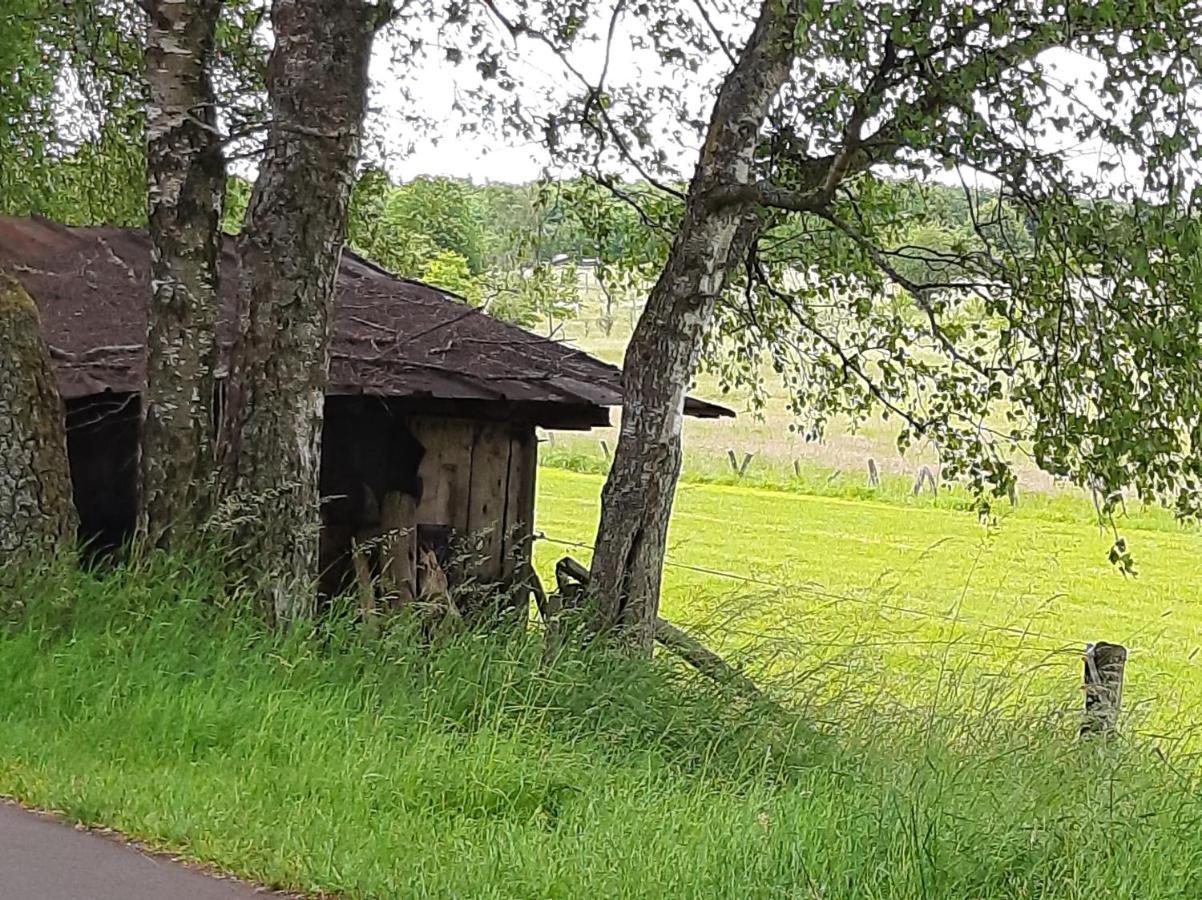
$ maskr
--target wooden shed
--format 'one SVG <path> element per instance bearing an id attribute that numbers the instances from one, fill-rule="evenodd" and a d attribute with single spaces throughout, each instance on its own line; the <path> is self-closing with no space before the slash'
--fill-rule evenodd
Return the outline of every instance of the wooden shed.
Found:
<path id="1" fill-rule="evenodd" d="M 620 404 L 620 370 L 580 351 L 492 318 L 445 291 L 392 274 L 347 251 L 340 266 L 324 423 L 321 472 L 323 591 L 332 592 L 387 567 L 394 580 L 418 592 L 416 558 L 419 548 L 430 549 L 455 577 L 502 582 L 528 557 L 533 523 L 537 450 L 536 429 L 587 429 L 609 423 L 609 408 Z M 132 535 L 137 505 L 139 398 L 145 379 L 146 302 L 149 295 L 149 243 L 143 230 L 108 227 L 67 227 L 39 218 L 0 217 L 0 264 L 18 278 L 37 303 L 67 409 L 68 451 L 83 540 L 100 549 L 117 547 Z M 233 338 L 231 318 L 239 285 L 231 238 L 222 256 L 222 309 L 218 329 L 222 372 Z M 731 414 L 722 407 L 689 398 L 685 413 L 706 418 Z"/>

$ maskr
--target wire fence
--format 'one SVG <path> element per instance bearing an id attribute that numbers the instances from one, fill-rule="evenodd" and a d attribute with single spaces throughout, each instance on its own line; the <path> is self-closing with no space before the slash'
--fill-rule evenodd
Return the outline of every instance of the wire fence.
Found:
<path id="1" fill-rule="evenodd" d="M 950 650 L 996 662 L 1000 655 L 1019 650 L 1039 655 L 1037 659 L 1021 663 L 1016 659 L 989 673 L 1011 680 L 1022 675 L 1031 676 L 1050 665 L 1061 667 L 1070 659 L 1079 665 L 1087 642 L 1081 638 L 1058 635 L 1028 627 L 984 621 L 962 615 L 915 608 L 869 596 L 858 596 L 834 591 L 809 583 L 787 583 L 679 561 L 666 557 L 665 567 L 794 596 L 803 595 L 824 601 L 827 606 L 850 604 L 876 612 L 884 611 L 946 625 L 965 626 L 967 633 L 946 637 L 930 637 L 907 634 L 857 634 L 845 641 L 825 640 L 808 634 L 800 642 L 795 635 L 763 632 L 746 626 L 746 610 L 735 611 L 725 621 L 708 623 L 707 630 L 724 637 L 748 641 L 775 658 L 791 655 L 801 646 L 839 652 L 937 651 L 944 651 L 938 674 L 940 685 L 944 682 L 946 655 Z M 1131 719 L 1129 733 L 1151 739 L 1169 741 L 1178 748 L 1202 731 L 1202 706 L 1179 695 L 1181 685 L 1161 683 L 1161 687 L 1130 704 Z M 535 541 L 592 552 L 592 544 L 536 532 Z M 1164 725 L 1145 720 L 1149 710 L 1158 707 L 1177 710 L 1175 722 L 1166 732 Z M 979 632 L 1010 635 L 1018 640 L 1004 645 L 979 638 Z M 831 665 L 841 666 L 837 659 L 819 659 L 807 671 L 806 676 Z M 1128 649 L 1137 637 L 1146 634 L 1146 625 L 1122 639 Z M 1190 661 L 1200 652 L 1196 649 L 1188 657 Z"/>
<path id="2" fill-rule="evenodd" d="M 747 585 L 766 588 L 783 593 L 802 594 L 834 603 L 846 603 L 942 623 L 967 626 L 982 631 L 1008 634 L 1020 638 L 1025 648 L 1050 653 L 1066 653 L 1079 654 L 1084 643 L 1081 639 L 1061 636 L 1022 626 L 991 623 L 970 618 L 957 613 L 948 613 L 919 609 L 875 598 L 839 593 L 809 584 L 787 584 L 714 568 L 686 563 L 666 558 L 664 564 L 666 568 L 678 569 Z M 534 538 L 548 543 L 593 552 L 593 546 L 585 542 L 557 538 L 540 531 Z M 893 646 L 923 643 L 934 645 L 946 644 L 947 640 L 911 641 L 898 640 L 878 643 Z M 744 629 L 741 634 L 752 637 L 771 637 Z M 1030 639 L 1050 643 L 1042 644 L 1032 643 Z M 962 645 L 968 642 L 956 640 Z"/>

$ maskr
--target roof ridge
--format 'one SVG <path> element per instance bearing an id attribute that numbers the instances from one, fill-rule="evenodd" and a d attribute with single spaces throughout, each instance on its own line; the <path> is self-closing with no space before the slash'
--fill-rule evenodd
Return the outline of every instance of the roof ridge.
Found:
<path id="1" fill-rule="evenodd" d="M 344 248 L 338 277 L 331 355 L 335 359 L 327 394 L 369 393 L 381 396 L 603 407 L 621 404 L 620 369 L 569 343 L 562 334 L 546 336 L 494 317 L 453 292 L 393 273 L 351 248 Z M 40 306 L 45 339 L 75 358 L 57 367 L 61 390 L 66 398 L 89 396 L 101 391 L 136 392 L 144 388 L 145 360 L 135 353 L 129 368 L 117 373 L 86 354 L 100 346 L 144 344 L 150 252 L 147 230 L 119 225 L 69 226 L 41 217 L 0 217 L 0 259 L 29 263 L 18 275 Z M 229 353 L 241 275 L 231 252 L 236 236 L 225 236 L 221 259 L 222 285 L 217 338 L 221 354 Z M 722 408 L 690 402 L 690 409 L 701 415 L 722 415 Z M 425 341 L 418 339 L 435 332 L 437 336 Z"/>
<path id="2" fill-rule="evenodd" d="M 538 335 L 519 325 L 491 315 L 484 309 L 474 304 L 464 296 L 448 289 L 397 273 L 354 250 L 348 245 L 343 248 L 344 256 L 349 255 L 353 260 L 382 275 L 397 281 L 435 292 L 459 302 L 476 314 L 486 317 L 490 322 L 509 331 L 516 331 L 526 338 L 515 343 L 536 343 L 553 345 L 575 355 L 580 355 L 611 370 L 620 372 L 620 367 L 594 356 L 564 340 Z M 537 341 L 530 341 L 531 336 Z"/>

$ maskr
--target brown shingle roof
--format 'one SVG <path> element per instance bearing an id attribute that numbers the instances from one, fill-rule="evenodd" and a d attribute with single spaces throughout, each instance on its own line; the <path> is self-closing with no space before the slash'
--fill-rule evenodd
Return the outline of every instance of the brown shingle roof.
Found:
<path id="1" fill-rule="evenodd" d="M 578 350 L 489 317 L 453 295 L 416 281 L 396 277 L 348 251 L 343 257 L 338 278 L 328 394 L 366 394 L 389 397 L 606 407 L 620 405 L 620 370 Z M 67 227 L 39 218 L 0 217 L 0 262 L 20 280 L 39 305 L 45 337 L 57 362 L 60 388 L 65 398 L 81 397 L 106 391 L 137 392 L 145 381 L 145 299 L 149 294 L 149 243 L 144 230 L 110 227 Z M 225 358 L 233 338 L 231 319 L 237 287 L 233 238 L 227 238 L 222 257 L 222 306 L 217 336 Z M 732 414 L 721 407 L 690 398 L 685 412 L 702 418 Z"/>

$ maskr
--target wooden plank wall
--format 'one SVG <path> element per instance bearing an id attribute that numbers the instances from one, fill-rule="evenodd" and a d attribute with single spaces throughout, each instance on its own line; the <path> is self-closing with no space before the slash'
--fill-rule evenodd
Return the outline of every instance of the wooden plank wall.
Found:
<path id="1" fill-rule="evenodd" d="M 510 436 L 509 470 L 505 522 L 506 541 L 504 550 L 505 556 L 502 565 L 502 576 L 508 578 L 530 559 L 533 532 L 537 462 L 537 440 L 532 427 Z"/>
<path id="2" fill-rule="evenodd" d="M 419 477 L 422 487 L 422 495 L 416 511 L 417 525 L 447 525 L 463 532 L 467 527 L 467 514 L 473 451 L 473 434 L 475 423 L 468 420 L 445 418 L 415 418 L 409 421 L 410 430 L 425 450 L 419 469 Z"/>
<path id="3" fill-rule="evenodd" d="M 468 506 L 468 532 L 475 561 L 471 571 L 479 578 L 488 581 L 500 580 L 505 552 L 505 513 L 508 485 L 510 442 L 508 429 L 494 424 L 482 424 L 475 429 Z"/>
<path id="4" fill-rule="evenodd" d="M 533 522 L 534 492 L 537 446 L 533 426 L 439 417 L 415 417 L 409 420 L 409 429 L 426 450 L 419 471 L 423 493 L 414 515 L 418 526 L 450 526 L 463 541 L 463 549 L 469 554 L 469 573 L 483 581 L 499 581 L 512 574 L 520 561 L 528 557 Z"/>

